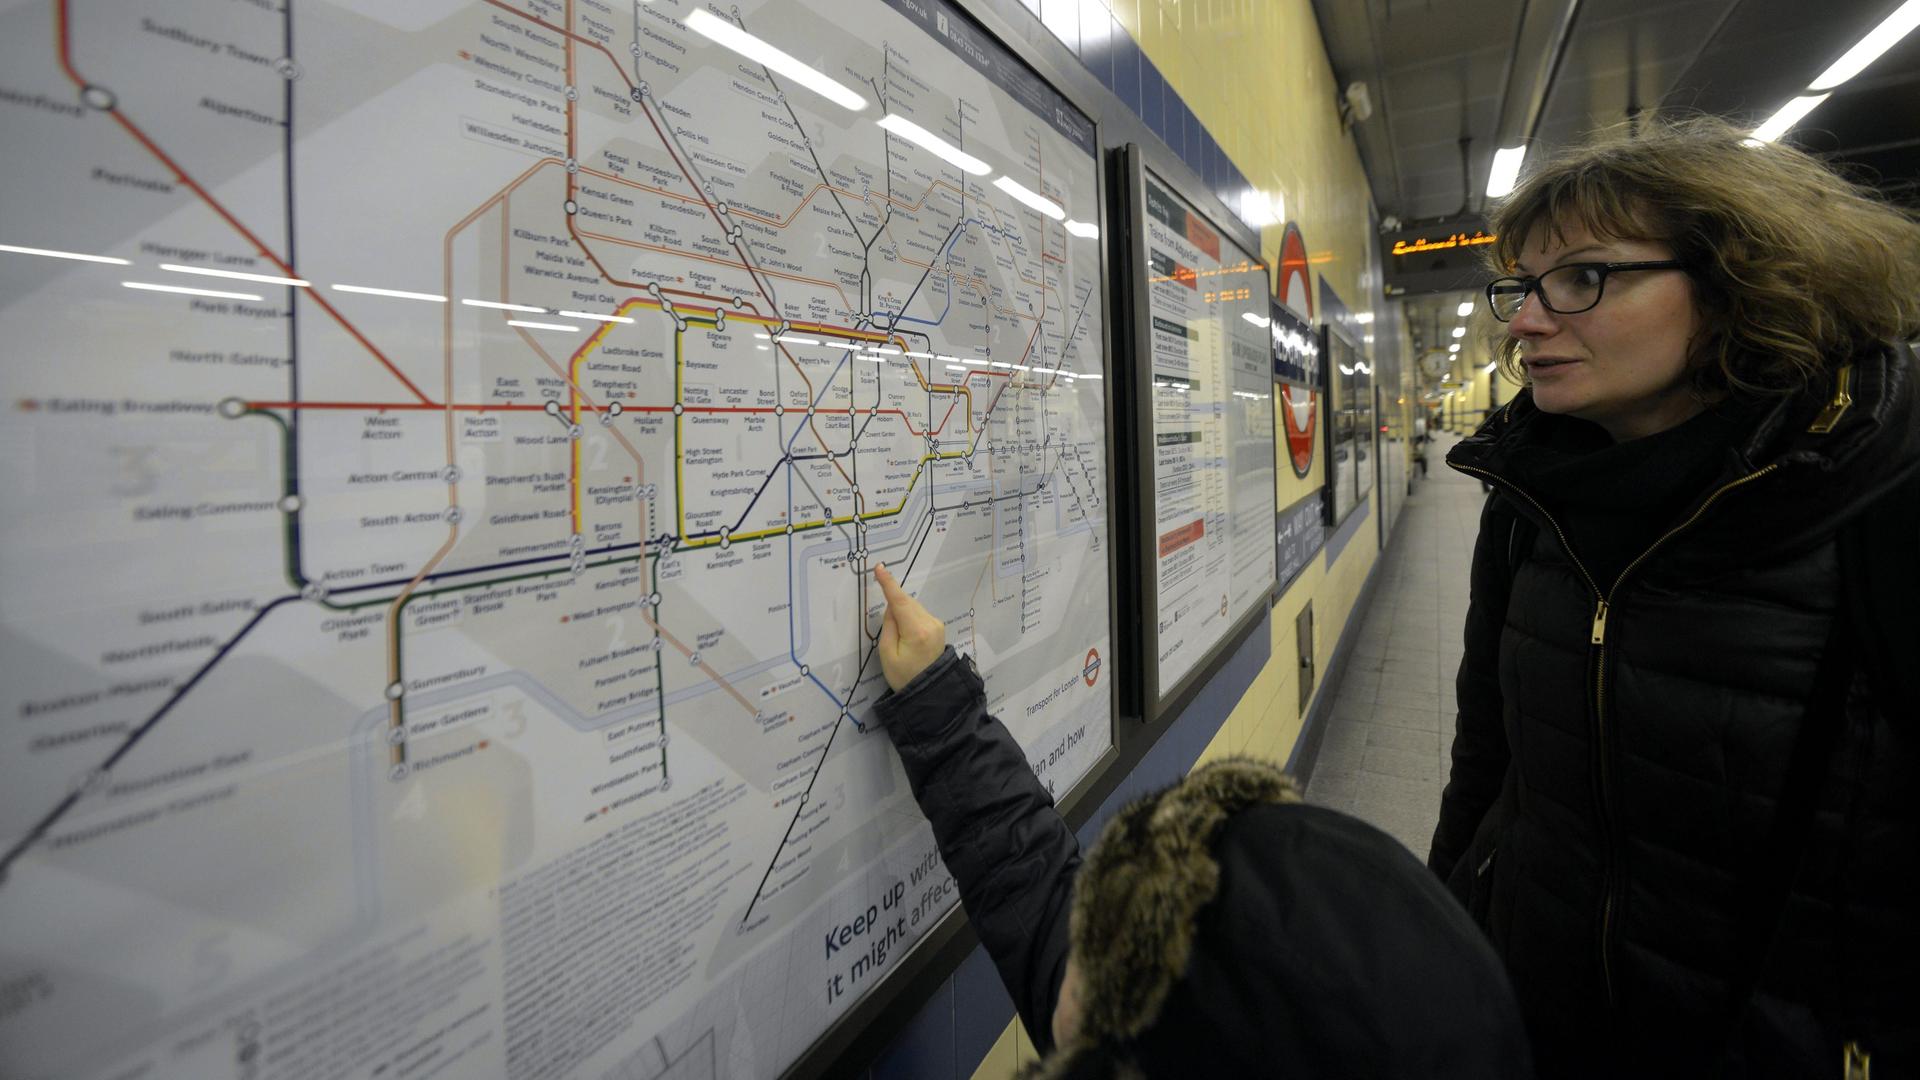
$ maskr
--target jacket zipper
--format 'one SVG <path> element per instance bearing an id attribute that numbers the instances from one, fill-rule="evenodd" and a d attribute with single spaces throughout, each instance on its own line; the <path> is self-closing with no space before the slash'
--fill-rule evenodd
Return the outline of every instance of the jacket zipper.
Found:
<path id="1" fill-rule="evenodd" d="M 1857 1041 L 1850 1040 L 1843 1045 L 1843 1080 L 1870 1080 L 1870 1054 L 1863 1049 Z"/>
<path id="2" fill-rule="evenodd" d="M 1809 433 L 1829 434 L 1853 403 L 1850 391 L 1853 364 L 1844 364 L 1837 370 L 1834 395 L 1808 428 Z"/>
<path id="3" fill-rule="evenodd" d="M 1716 490 L 1686 519 L 1665 533 L 1623 569 L 1608 592 L 1598 601 L 1592 629 L 1591 644 L 1596 647 L 1595 706 L 1602 743 L 1600 763 L 1604 793 L 1611 790 L 1607 767 L 1609 756 L 1605 745 L 1607 648 L 1606 635 L 1607 619 L 1613 598 L 1633 571 L 1671 538 L 1693 525 L 1725 494 L 1777 470 L 1778 464 L 1769 464 Z M 1603 903 L 1600 947 L 1603 973 L 1610 1007 L 1614 1002 L 1614 990 L 1610 963 L 1615 884 L 1610 851 Z"/>
<path id="4" fill-rule="evenodd" d="M 1724 494 L 1777 470 L 1778 464 L 1771 464 L 1717 488 L 1688 518 L 1665 533 L 1623 569 L 1609 590 L 1603 593 L 1575 553 L 1558 521 L 1530 494 L 1485 469 L 1456 465 L 1457 469 L 1482 476 L 1527 499 L 1554 530 L 1568 556 L 1597 598 L 1589 640 L 1595 651 L 1594 699 L 1601 791 L 1599 806 L 1602 828 L 1609 841 L 1603 877 L 1603 898 L 1600 940 L 1600 955 L 1604 985 L 1610 1009 L 1616 998 L 1611 969 L 1611 941 L 1615 886 L 1612 815 L 1609 807 L 1611 787 L 1606 708 L 1606 671 L 1607 627 L 1613 599 L 1630 574 L 1665 543 L 1697 522 Z"/>

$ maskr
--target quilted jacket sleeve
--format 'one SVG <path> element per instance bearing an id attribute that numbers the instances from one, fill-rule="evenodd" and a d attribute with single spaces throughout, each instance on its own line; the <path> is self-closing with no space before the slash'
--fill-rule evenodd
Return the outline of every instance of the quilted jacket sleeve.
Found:
<path id="1" fill-rule="evenodd" d="M 1507 547 L 1516 518 L 1497 495 L 1487 500 L 1471 566 L 1469 607 L 1464 630 L 1464 651 L 1456 679 L 1458 713 L 1449 781 L 1443 792 L 1440 816 L 1427 863 L 1443 880 L 1450 880 L 1457 864 L 1465 855 L 1485 817 L 1499 797 L 1510 757 L 1503 721 L 1503 704 L 1499 676 L 1499 651 L 1511 581 Z"/>
<path id="2" fill-rule="evenodd" d="M 972 663 L 950 648 L 930 667 L 901 691 L 885 694 L 876 705 L 877 717 L 891 735 L 920 808 L 931 821 L 941 857 L 954 877 L 966 912 L 997 968 L 1037 1049 L 1051 1049 L 1051 1020 L 1069 949 L 1068 925 L 1073 880 L 1080 863 L 1079 845 L 1008 730 L 987 713 L 984 686 Z"/>

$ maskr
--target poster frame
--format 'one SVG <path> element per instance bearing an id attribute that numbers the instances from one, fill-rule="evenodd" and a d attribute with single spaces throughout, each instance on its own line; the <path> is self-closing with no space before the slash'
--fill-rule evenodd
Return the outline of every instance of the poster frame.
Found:
<path id="1" fill-rule="evenodd" d="M 1304 472 L 1293 464 L 1291 444 L 1284 446 L 1287 465 L 1297 480 L 1310 481 L 1314 486 L 1304 495 L 1283 506 L 1278 496 L 1279 467 L 1276 463 L 1276 584 L 1269 601 L 1276 607 L 1324 547 L 1328 533 L 1325 474 L 1312 461 L 1314 449 L 1323 454 L 1324 414 L 1329 406 L 1326 367 L 1320 352 L 1324 344 L 1318 329 L 1310 320 L 1291 309 L 1276 296 L 1271 299 L 1271 334 L 1274 354 L 1272 383 L 1276 430 L 1276 455 L 1283 452 L 1284 433 L 1292 429 L 1284 417 L 1289 406 L 1283 394 L 1289 389 L 1304 390 L 1315 396 L 1315 413 L 1309 426 L 1314 442 Z M 1299 554 L 1291 573 L 1287 572 L 1288 560 L 1282 557 L 1282 522 L 1301 508 L 1311 508 L 1315 533 L 1311 541 L 1294 549 Z M 1283 332 L 1301 337 L 1310 352 L 1288 355 L 1281 338 Z"/>
<path id="2" fill-rule="evenodd" d="M 1349 349 L 1357 361 L 1366 365 L 1364 393 L 1369 420 L 1365 427 L 1365 437 L 1370 459 L 1367 467 L 1370 472 L 1375 469 L 1379 450 L 1374 399 L 1375 378 L 1367 352 L 1342 328 L 1331 321 L 1323 321 L 1319 328 L 1321 361 L 1326 380 L 1323 436 L 1325 441 L 1325 469 L 1322 486 L 1325 503 L 1325 519 L 1329 532 L 1336 530 L 1371 498 L 1377 479 L 1371 479 L 1366 492 L 1356 494 L 1354 503 L 1343 513 L 1339 513 L 1338 490 L 1337 434 L 1340 415 L 1354 408 L 1335 357 L 1333 345 L 1336 340 Z M 1359 466 L 1356 462 L 1356 487 Z"/>
<path id="3" fill-rule="evenodd" d="M 931 988 L 950 978 L 976 944 L 957 903 L 894 962 L 890 972 L 816 1035 L 792 1060 L 774 1063 L 785 1075 L 802 1076 L 845 1075 L 847 1062 L 886 1047 L 932 994 Z M 1111 232 L 1108 163 L 1102 136 L 1101 113 L 1105 105 L 1078 89 L 1090 78 L 1082 70 L 1080 84 L 1062 80 L 1056 54 L 1041 55 L 1027 33 L 998 18 L 984 0 L 946 0 L 957 15 L 968 19 L 1007 54 L 1086 118 L 1088 154 L 1094 159 L 1087 177 L 1084 214 Z M 1109 571 L 1105 584 L 1109 615 L 1107 634 L 1110 651 L 1118 654 L 1122 637 L 1114 604 L 1119 568 L 1114 534 L 1118 531 L 1115 467 L 1116 415 L 1113 405 L 1115 359 L 1110 255 L 1104 242 L 1094 241 L 1086 277 L 1097 291 L 1101 322 L 1099 334 L 1086 343 L 1086 354 L 1104 377 L 1105 459 L 1107 471 L 1099 493 L 1106 502 L 1097 533 L 1106 549 Z M 1107 746 L 1059 799 L 1069 822 L 1084 822 L 1119 780 L 1122 739 L 1118 655 L 1108 659 L 1105 685 Z M 936 51 L 944 46 L 930 37 L 923 48 Z M 886 8 L 885 0 L 863 0 L 868 4 Z"/>
<path id="4" fill-rule="evenodd" d="M 1247 254 L 1266 282 L 1260 304 L 1272 303 L 1271 267 L 1261 253 L 1260 237 L 1208 191 L 1206 185 L 1168 151 L 1132 141 L 1118 151 L 1116 208 L 1112 216 L 1126 224 L 1125 233 L 1115 238 L 1116 291 L 1127 314 L 1114 322 L 1126 335 L 1117 354 L 1123 358 L 1120 405 L 1125 411 L 1124 442 L 1128 450 L 1123 481 L 1134 512 L 1123 554 L 1131 587 L 1118 592 L 1128 644 L 1123 653 L 1132 676 L 1126 683 L 1132 695 L 1126 709 L 1150 725 L 1179 714 L 1224 665 L 1251 632 L 1269 617 L 1270 602 L 1251 603 L 1207 650 L 1198 663 L 1169 688 L 1158 681 L 1158 612 L 1154 593 L 1156 499 L 1150 445 L 1153 428 L 1151 329 L 1143 190 L 1149 176 L 1196 211 L 1203 222 Z M 1277 414 L 1270 417 L 1268 457 L 1276 468 Z M 1270 599 L 1277 584 L 1271 577 L 1258 592 Z"/>

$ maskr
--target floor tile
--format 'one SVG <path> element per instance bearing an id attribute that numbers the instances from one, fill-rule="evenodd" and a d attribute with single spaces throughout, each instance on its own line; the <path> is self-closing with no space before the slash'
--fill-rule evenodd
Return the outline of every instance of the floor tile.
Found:
<path id="1" fill-rule="evenodd" d="M 1374 698 L 1376 705 L 1405 709 L 1433 711 L 1437 713 L 1443 710 L 1452 711 L 1454 704 L 1450 685 L 1443 684 L 1437 679 L 1424 690 L 1414 690 L 1382 687 Z M 1443 696 L 1442 685 L 1447 685 Z"/>
<path id="2" fill-rule="evenodd" d="M 1361 771 L 1411 779 L 1433 780 L 1437 778 L 1436 760 L 1432 752 L 1413 751 L 1373 745 L 1369 745 L 1365 748 L 1361 764 Z"/>
<path id="3" fill-rule="evenodd" d="M 1399 705 L 1374 705 L 1372 713 L 1367 713 L 1367 723 L 1388 724 L 1397 728 L 1415 728 L 1432 732 L 1440 731 L 1440 711 L 1436 709 L 1408 709 Z"/>
<path id="4" fill-rule="evenodd" d="M 1438 731 L 1376 724 L 1366 724 L 1364 730 L 1366 747 L 1380 747 L 1417 752 L 1432 755 L 1438 752 L 1440 740 Z"/>

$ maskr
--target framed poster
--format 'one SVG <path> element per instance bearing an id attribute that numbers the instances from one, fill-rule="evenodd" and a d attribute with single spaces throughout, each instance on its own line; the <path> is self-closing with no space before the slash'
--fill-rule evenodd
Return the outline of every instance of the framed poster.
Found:
<path id="1" fill-rule="evenodd" d="M 1275 300 L 1271 305 L 1270 335 L 1273 347 L 1275 411 L 1282 442 L 1279 447 L 1286 469 L 1275 473 L 1291 501 L 1276 498 L 1275 536 L 1276 546 L 1276 577 L 1275 602 L 1323 545 L 1326 529 L 1323 482 L 1314 483 L 1303 493 L 1299 492 L 1315 475 L 1315 452 L 1323 426 L 1320 417 L 1326 380 L 1321 355 L 1322 337 L 1288 305 Z"/>
<path id="2" fill-rule="evenodd" d="M 1374 396 L 1371 366 L 1357 345 L 1340 329 L 1329 323 L 1322 326 L 1321 345 L 1329 386 L 1327 415 L 1327 502 L 1330 526 L 1336 527 L 1368 498 L 1375 482 L 1375 447 Z"/>
<path id="3" fill-rule="evenodd" d="M 0 861 L 0 1075 L 242 1077 L 264 1066 L 315 1076 L 816 1076 L 962 925 L 953 889 L 886 735 L 863 726 L 884 687 L 872 649 L 882 603 L 869 571 L 884 561 L 980 663 L 990 702 L 1066 802 L 1114 757 L 1103 161 L 1090 117 L 950 0 L 661 0 L 643 4 L 98 3 L 52 0 L 7 14 L 8 134 L 36 150 L 0 162 L 0 328 L 45 363 L 7 366 L 5 440 L 24 451 L 0 483 L 0 518 L 14 523 L 0 567 L 0 697 Z"/>
<path id="4" fill-rule="evenodd" d="M 1276 467 L 1269 272 L 1255 254 L 1258 241 L 1219 225 L 1227 216 L 1201 210 L 1210 200 L 1187 195 L 1135 146 L 1127 154 L 1132 229 L 1127 247 L 1134 344 L 1129 386 L 1141 514 L 1137 538 L 1145 607 L 1141 621 L 1145 716 L 1153 718 L 1170 710 L 1203 681 L 1241 632 L 1264 614 L 1275 578 L 1274 512 Z"/>

